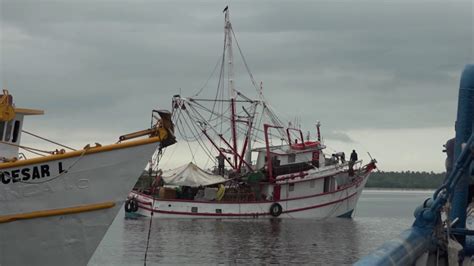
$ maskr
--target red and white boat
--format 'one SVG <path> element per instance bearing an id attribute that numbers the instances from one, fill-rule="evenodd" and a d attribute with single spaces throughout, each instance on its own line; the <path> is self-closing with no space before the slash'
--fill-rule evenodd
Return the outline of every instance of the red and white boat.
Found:
<path id="1" fill-rule="evenodd" d="M 256 98 L 247 97 L 243 92 L 236 89 L 234 78 L 232 45 L 235 35 L 229 20 L 229 9 L 225 8 L 225 41 L 221 64 L 221 70 L 218 75 L 218 91 L 213 99 L 198 98 L 201 91 L 192 97 L 182 97 L 176 94 L 173 98 L 173 120 L 182 139 L 197 142 L 205 154 L 218 162 L 213 171 L 207 172 L 192 164 L 170 171 L 160 172 L 152 186 L 134 190 L 130 193 L 126 205 L 126 211 L 131 214 L 161 218 L 173 217 L 180 218 L 245 218 L 268 217 L 299 218 L 351 217 L 370 174 L 376 167 L 374 159 L 365 165 L 354 157 L 347 162 L 343 153 L 329 154 L 324 153 L 326 146 L 322 141 L 319 121 L 316 125 L 316 140 L 311 141 L 309 131 L 306 139 L 299 126 L 284 126 L 271 107 L 264 99 L 262 85 L 258 86 L 253 77 L 241 52 L 242 59 L 256 93 Z M 278 145 L 272 144 L 281 141 Z"/>

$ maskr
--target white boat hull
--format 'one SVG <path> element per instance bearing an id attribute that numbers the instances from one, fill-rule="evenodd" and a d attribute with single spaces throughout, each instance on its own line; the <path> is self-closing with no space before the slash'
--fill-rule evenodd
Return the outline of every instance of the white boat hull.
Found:
<path id="1" fill-rule="evenodd" d="M 277 201 L 251 202 L 235 202 L 229 203 L 212 201 L 208 202 L 185 200 L 167 200 L 159 199 L 134 191 L 130 193 L 129 198 L 136 198 L 139 208 L 135 214 L 149 217 L 153 215 L 154 218 L 250 218 L 271 217 L 270 208 L 274 203 L 280 204 L 282 208 L 282 212 L 279 218 L 317 218 L 340 217 L 351 217 L 363 189 L 369 177 L 370 171 L 354 180 L 351 184 L 342 188 L 338 188 L 332 191 L 301 196 L 296 195 Z M 309 187 L 310 180 L 301 183 L 301 185 Z M 281 185 L 282 191 L 286 189 L 289 183 Z M 198 210 L 193 212 L 193 207 Z"/>
<path id="2" fill-rule="evenodd" d="M 12 168 L 5 168 L 0 170 L 9 174 L 0 181 L 0 265 L 85 265 L 90 259 L 123 203 L 124 198 L 133 186 L 148 160 L 159 145 L 156 141 L 138 145 L 71 157 Z M 69 171 L 58 176 L 60 169 Z M 35 176 L 35 166 L 40 174 Z M 41 175 L 41 167 L 46 170 Z M 96 209 L 96 205 L 103 206 Z"/>

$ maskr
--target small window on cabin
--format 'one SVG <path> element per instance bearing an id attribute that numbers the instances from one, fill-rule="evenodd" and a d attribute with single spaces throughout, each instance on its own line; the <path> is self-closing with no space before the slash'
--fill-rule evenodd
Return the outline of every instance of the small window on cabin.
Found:
<path id="1" fill-rule="evenodd" d="M 13 135 L 12 142 L 15 143 L 17 142 L 19 134 L 20 125 L 20 121 L 16 120 L 14 126 L 13 131 Z"/>
<path id="2" fill-rule="evenodd" d="M 3 141 L 4 134 L 5 128 L 5 122 L 1 122 L 0 125 L 0 140 Z"/>
<path id="3" fill-rule="evenodd" d="M 280 166 L 281 162 L 278 158 L 279 157 L 275 156 L 270 158 L 272 158 L 272 165 L 275 166 Z"/>
<path id="4" fill-rule="evenodd" d="M 310 181 L 310 188 L 314 188 L 315 187 L 316 179 L 315 181 L 314 179 Z"/>
<path id="5" fill-rule="evenodd" d="M 11 137 L 12 129 L 13 125 L 13 121 L 8 121 L 7 123 L 5 135 L 5 141 L 10 141 Z"/>
<path id="6" fill-rule="evenodd" d="M 289 191 L 294 191 L 295 184 L 294 183 L 290 183 L 292 184 L 289 184 Z"/>
<path id="7" fill-rule="evenodd" d="M 296 154 L 289 154 L 288 157 L 288 163 L 294 163 L 296 160 Z"/>
<path id="8" fill-rule="evenodd" d="M 191 212 L 196 213 L 198 212 L 198 207 L 192 207 L 191 210 Z"/>
<path id="9" fill-rule="evenodd" d="M 222 209 L 215 209 L 215 212 L 219 214 L 221 214 L 222 213 Z"/>

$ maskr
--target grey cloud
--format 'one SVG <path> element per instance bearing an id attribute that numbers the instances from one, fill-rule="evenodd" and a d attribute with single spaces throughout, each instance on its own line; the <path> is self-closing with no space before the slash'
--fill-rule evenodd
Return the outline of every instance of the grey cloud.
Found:
<path id="1" fill-rule="evenodd" d="M 350 136 L 343 132 L 340 132 L 334 131 L 327 134 L 325 135 L 326 139 L 335 140 L 341 141 L 347 143 L 355 143 L 355 142 Z"/>
<path id="2" fill-rule="evenodd" d="M 448 126 L 453 124 L 456 101 L 458 77 L 452 73 L 460 73 L 463 65 L 473 60 L 472 2 L 440 2 L 436 1 L 402 2 L 385 1 L 331 2 L 263 2 L 245 1 L 231 4 L 231 16 L 238 39 L 256 79 L 264 81 L 264 89 L 273 105 L 282 113 L 299 116 L 309 128 L 315 120 L 323 120 L 328 132 L 367 127 L 390 128 Z M 223 34 L 222 2 L 170 2 L 140 1 L 136 2 L 80 1 L 2 1 L 2 45 L 1 80 L 11 89 L 20 105 L 30 107 L 45 107 L 48 112 L 48 121 L 60 124 L 74 118 L 77 125 L 122 130 L 141 127 L 148 118 L 148 111 L 155 107 L 166 108 L 170 106 L 170 97 L 182 88 L 182 95 L 190 95 L 205 82 L 221 53 Z M 236 67 L 236 85 L 244 90 L 251 87 L 242 65 Z M 207 88 L 213 90 L 217 81 L 213 77 Z M 212 92 L 202 94 L 212 96 Z"/>

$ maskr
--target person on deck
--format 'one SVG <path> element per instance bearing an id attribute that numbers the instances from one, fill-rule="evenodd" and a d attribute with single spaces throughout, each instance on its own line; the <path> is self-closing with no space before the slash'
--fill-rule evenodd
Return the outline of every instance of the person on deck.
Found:
<path id="1" fill-rule="evenodd" d="M 350 157 L 350 161 L 354 163 L 358 160 L 358 155 L 355 150 L 353 150 Z"/>
<path id="2" fill-rule="evenodd" d="M 350 157 L 349 166 L 349 176 L 354 176 L 354 165 L 357 160 L 358 160 L 358 156 L 355 150 L 353 150 Z"/>
<path id="3" fill-rule="evenodd" d="M 217 157 L 218 163 L 218 174 L 222 176 L 224 176 L 225 170 L 225 158 L 223 154 L 219 154 Z"/>

